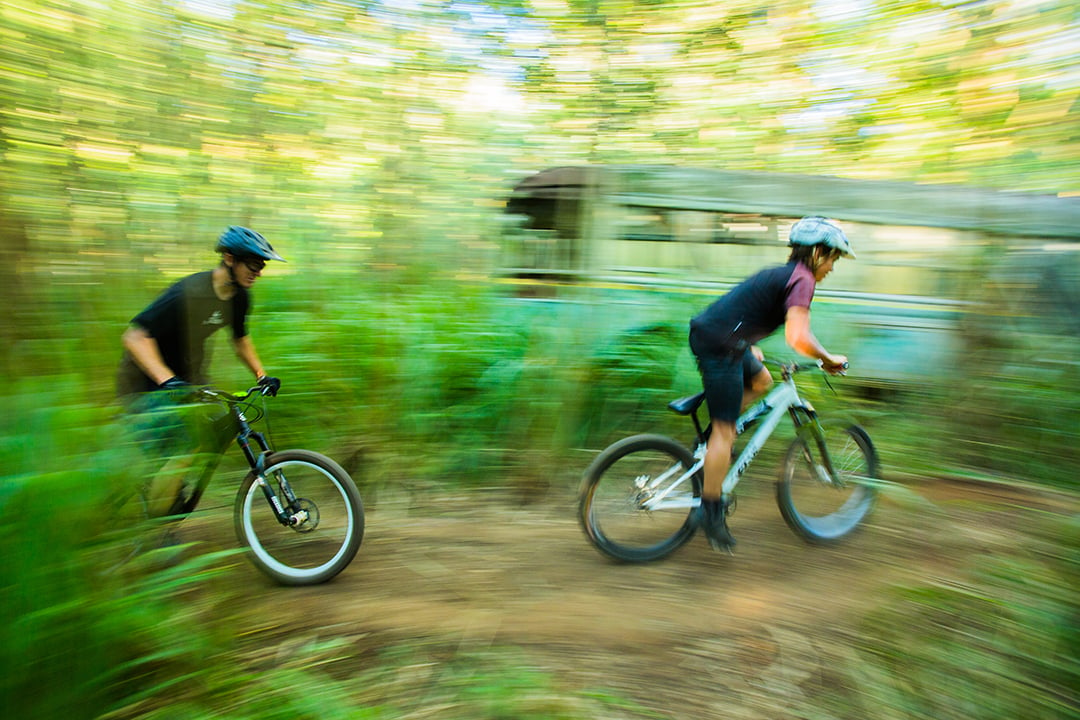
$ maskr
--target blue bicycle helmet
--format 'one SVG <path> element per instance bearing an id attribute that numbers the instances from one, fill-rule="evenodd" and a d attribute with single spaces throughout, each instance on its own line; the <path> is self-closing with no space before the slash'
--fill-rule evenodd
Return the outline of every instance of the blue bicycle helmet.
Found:
<path id="1" fill-rule="evenodd" d="M 837 251 L 845 257 L 854 259 L 855 255 L 852 249 L 851 244 L 842 229 L 829 219 L 821 216 L 807 216 L 795 223 L 790 230 L 788 246 L 801 245 L 805 246 L 824 245 Z"/>
<path id="2" fill-rule="evenodd" d="M 268 241 L 259 233 L 244 227 L 236 226 L 229 226 L 219 238 L 215 250 L 219 252 L 227 252 L 239 258 L 254 257 L 270 260 L 285 261 L 280 255 L 276 253 Z"/>

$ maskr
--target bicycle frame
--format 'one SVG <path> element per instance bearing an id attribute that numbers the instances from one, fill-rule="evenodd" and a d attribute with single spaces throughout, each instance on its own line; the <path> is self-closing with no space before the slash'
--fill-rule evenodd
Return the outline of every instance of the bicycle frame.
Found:
<path id="1" fill-rule="evenodd" d="M 287 480 L 280 472 L 275 474 L 278 485 L 286 500 L 284 505 L 265 476 L 266 459 L 273 449 L 264 434 L 252 429 L 244 412 L 242 402 L 237 396 L 207 390 L 207 397 L 225 405 L 235 421 L 238 429 L 235 440 L 248 464 L 255 474 L 255 479 L 280 523 L 287 527 L 294 527 L 306 521 L 306 511 L 302 510 L 293 514 L 288 508 L 295 507 L 297 499 Z M 217 467 L 221 453 L 214 462 L 210 462 L 204 470 L 194 492 L 188 502 L 185 512 L 191 512 L 197 504 Z M 249 390 L 244 399 L 262 388 L 255 387 Z M 251 439 L 257 444 L 258 451 L 252 446 Z"/>
<path id="2" fill-rule="evenodd" d="M 734 459 L 722 484 L 722 497 L 729 497 L 756 456 L 778 426 L 785 414 L 790 415 L 798 435 L 812 435 L 824 461 L 824 467 L 816 465 L 823 482 L 829 482 L 835 476 L 824 440 L 824 436 L 813 407 L 799 396 L 793 377 L 800 367 L 796 366 L 782 366 L 782 380 L 766 397 L 746 410 L 736 422 L 736 431 L 740 436 L 751 423 L 765 416 L 739 455 Z M 669 495 L 703 469 L 709 428 L 702 430 L 695 411 L 691 416 L 698 431 L 694 455 L 696 462 L 668 485 L 660 489 L 680 468 L 676 465 L 648 482 L 639 485 L 640 490 L 648 490 L 650 496 L 641 506 L 647 510 L 697 507 L 701 499 L 681 494 L 678 498 L 668 499 Z"/>
<path id="3" fill-rule="evenodd" d="M 297 498 L 282 471 L 275 471 L 274 475 L 278 486 L 287 501 L 284 505 L 265 476 L 266 457 L 273 451 L 263 433 L 252 430 L 241 407 L 238 403 L 231 408 L 240 428 L 236 441 L 255 475 L 255 480 L 275 514 L 279 523 L 286 527 L 296 527 L 308 520 L 307 510 L 301 508 L 294 512 L 290 509 L 298 507 Z M 256 456 L 248 439 L 253 437 L 261 450 Z"/>

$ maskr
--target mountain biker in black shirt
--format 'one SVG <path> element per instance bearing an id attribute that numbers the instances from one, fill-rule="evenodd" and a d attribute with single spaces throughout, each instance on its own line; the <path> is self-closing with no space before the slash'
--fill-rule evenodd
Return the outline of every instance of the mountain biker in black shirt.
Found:
<path id="1" fill-rule="evenodd" d="M 226 433 L 214 424 L 219 418 L 211 417 L 208 411 L 187 420 L 175 412 L 150 412 L 162 408 L 177 408 L 171 395 L 182 395 L 184 387 L 207 383 L 205 341 L 219 329 L 229 326 L 236 355 L 253 373 L 258 384 L 274 395 L 281 387 L 279 378 L 267 376 L 247 330 L 246 321 L 251 303 L 249 292 L 269 259 L 285 262 L 259 232 L 233 225 L 222 232 L 215 249 L 222 256 L 219 265 L 212 270 L 190 275 L 173 284 L 133 319 L 121 338 L 124 350 L 117 376 L 118 396 L 136 418 L 142 436 L 170 455 L 178 450 L 219 451 Z M 151 482 L 145 500 L 152 516 L 166 515 L 194 459 L 192 455 L 174 455 Z"/>
<path id="2" fill-rule="evenodd" d="M 186 384 L 205 384 L 205 342 L 211 334 L 226 326 L 231 328 L 234 347 L 239 358 L 252 372 L 260 384 L 271 386 L 276 393 L 281 381 L 266 375 L 246 328 L 246 319 L 250 306 L 249 292 L 268 260 L 284 260 L 260 234 L 243 227 L 231 226 L 220 236 L 216 249 L 221 255 L 221 263 L 213 270 L 194 274 L 175 283 L 133 319 L 122 340 L 125 351 L 118 374 L 118 393 L 123 398 L 135 393 L 179 388 Z"/>
<path id="3" fill-rule="evenodd" d="M 696 521 L 703 530 L 713 548 L 730 551 L 736 543 L 725 522 L 731 499 L 722 497 L 722 484 L 729 469 L 737 419 L 743 409 L 769 389 L 774 380 L 762 363 L 764 355 L 755 344 L 784 325 L 786 342 L 799 353 L 820 360 L 826 372 L 839 373 L 846 365 L 847 357 L 827 352 L 810 329 L 810 306 L 817 283 L 823 280 L 840 256 L 855 258 L 848 239 L 840 227 L 824 217 L 810 215 L 795 223 L 790 230 L 788 246 L 792 248 L 787 264 L 762 270 L 745 280 L 691 319 L 689 341 L 701 374 L 712 425 L 704 462 L 704 478 L 701 502 Z"/>

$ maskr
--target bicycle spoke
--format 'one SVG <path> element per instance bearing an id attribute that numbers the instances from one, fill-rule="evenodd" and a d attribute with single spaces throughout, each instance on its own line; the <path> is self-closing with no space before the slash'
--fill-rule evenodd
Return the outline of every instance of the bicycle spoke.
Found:
<path id="1" fill-rule="evenodd" d="M 587 473 L 579 513 L 587 534 L 602 552 L 621 560 L 641 561 L 654 559 L 670 552 L 687 540 L 693 531 L 689 523 L 689 514 L 698 494 L 698 476 L 688 472 L 694 460 L 685 448 L 668 439 L 656 436 L 639 436 L 617 444 L 600 455 Z"/>
<path id="2" fill-rule="evenodd" d="M 273 463 L 266 474 L 272 484 L 291 489 L 293 497 L 291 501 L 282 494 L 278 496 L 293 524 L 282 524 L 253 476 L 249 476 L 237 499 L 236 521 L 239 538 L 250 548 L 257 565 L 280 582 L 295 584 L 309 584 L 327 580 L 347 565 L 359 546 L 363 530 L 363 511 L 353 483 L 338 466 L 322 456 L 304 451 L 275 452 Z"/>
<path id="3" fill-rule="evenodd" d="M 853 427 L 825 436 L 834 475 L 828 474 L 816 442 L 797 440 L 789 450 L 781 479 L 777 486 L 777 500 L 786 522 L 795 532 L 811 542 L 829 542 L 839 539 L 856 528 L 872 507 L 876 490 L 877 459 L 869 439 L 861 429 Z"/>

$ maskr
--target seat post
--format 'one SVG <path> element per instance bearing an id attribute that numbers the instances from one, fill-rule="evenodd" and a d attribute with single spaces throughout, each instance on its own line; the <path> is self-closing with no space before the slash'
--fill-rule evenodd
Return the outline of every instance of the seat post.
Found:
<path id="1" fill-rule="evenodd" d="M 697 433 L 697 437 L 700 441 L 705 439 L 704 432 L 698 417 L 697 410 L 696 410 L 691 413 L 693 424 Z"/>

